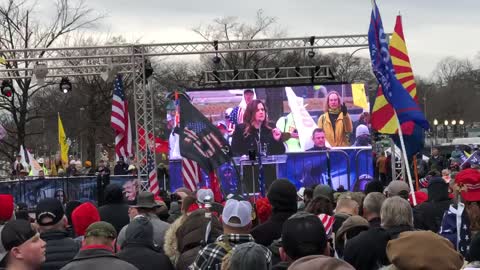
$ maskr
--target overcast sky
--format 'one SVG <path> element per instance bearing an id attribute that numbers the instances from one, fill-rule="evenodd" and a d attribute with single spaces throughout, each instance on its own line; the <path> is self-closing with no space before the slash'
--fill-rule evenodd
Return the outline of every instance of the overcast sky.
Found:
<path id="1" fill-rule="evenodd" d="M 354 34 L 367 34 L 371 8 L 371 1 L 367 0 L 235 0 L 118 0 L 86 0 L 86 5 L 107 16 L 96 31 L 123 35 L 129 40 L 140 39 L 144 42 L 168 42 L 201 41 L 201 38 L 191 31 L 193 27 L 211 23 L 213 19 L 226 16 L 237 16 L 240 21 L 252 22 L 258 9 L 263 9 L 265 14 L 277 18 L 279 27 L 284 28 L 290 37 Z M 440 59 L 449 56 L 473 59 L 480 49 L 478 45 L 480 40 L 480 0 L 458 0 L 454 1 L 440 0 L 377 0 L 386 31 L 392 32 L 396 15 L 401 13 L 403 19 L 404 31 L 414 72 L 423 76 L 429 76 Z M 367 56 L 368 50 L 363 50 L 357 54 Z"/>

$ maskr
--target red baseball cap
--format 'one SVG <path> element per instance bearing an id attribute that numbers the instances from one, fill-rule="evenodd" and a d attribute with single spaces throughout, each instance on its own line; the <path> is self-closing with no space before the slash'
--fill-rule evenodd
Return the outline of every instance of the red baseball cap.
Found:
<path id="1" fill-rule="evenodd" d="M 461 195 L 464 200 L 469 201 L 480 201 L 480 171 L 470 168 L 461 171 L 456 175 L 455 180 L 455 184 L 461 187 Z"/>

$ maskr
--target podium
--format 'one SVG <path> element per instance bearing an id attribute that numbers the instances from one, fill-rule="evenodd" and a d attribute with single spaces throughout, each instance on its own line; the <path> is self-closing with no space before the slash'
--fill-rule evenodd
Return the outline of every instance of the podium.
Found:
<path id="1" fill-rule="evenodd" d="M 251 195 L 254 195 L 260 191 L 260 188 L 258 180 L 259 172 L 259 162 L 258 158 L 254 160 L 249 160 L 248 156 L 243 156 L 241 157 L 234 157 L 233 159 L 236 165 L 240 167 L 241 187 L 242 193 L 247 193 Z M 268 175 L 272 177 L 266 177 L 264 182 L 266 191 L 270 183 L 275 179 L 278 174 L 278 164 L 282 164 L 287 162 L 287 155 L 270 155 L 268 156 L 261 156 L 261 162 L 264 167 L 264 175 Z M 251 177 L 250 181 L 247 180 Z"/>

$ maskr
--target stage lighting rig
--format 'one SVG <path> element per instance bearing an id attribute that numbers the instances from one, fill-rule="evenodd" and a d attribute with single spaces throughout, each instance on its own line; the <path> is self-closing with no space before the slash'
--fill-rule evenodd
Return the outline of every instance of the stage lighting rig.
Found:
<path id="1" fill-rule="evenodd" d="M 307 54 L 309 58 L 313 58 L 315 56 L 315 52 L 314 51 L 312 47 L 311 49 L 308 53 L 309 54 Z M 313 46 L 315 42 L 315 36 L 311 36 L 309 40 L 310 46 L 313 47 Z"/>
<path id="2" fill-rule="evenodd" d="M 146 59 L 145 62 L 144 66 L 145 72 L 145 79 L 147 79 L 153 75 L 154 71 L 154 69 L 153 68 L 150 60 Z"/>
<path id="3" fill-rule="evenodd" d="M 71 91 L 72 89 L 72 84 L 68 78 L 69 77 L 63 77 L 60 82 L 59 86 L 60 90 L 61 91 L 65 94 Z"/>
<path id="4" fill-rule="evenodd" d="M 7 96 L 5 97 L 9 98 L 13 97 L 14 91 L 13 85 L 11 81 L 12 80 L 3 80 L 1 85 L 0 87 L 2 95 Z"/>
<path id="5" fill-rule="evenodd" d="M 218 55 L 218 40 L 214 40 L 213 43 L 214 48 L 216 52 L 215 51 L 215 55 L 212 60 L 214 64 L 219 64 L 221 62 L 221 58 Z"/>

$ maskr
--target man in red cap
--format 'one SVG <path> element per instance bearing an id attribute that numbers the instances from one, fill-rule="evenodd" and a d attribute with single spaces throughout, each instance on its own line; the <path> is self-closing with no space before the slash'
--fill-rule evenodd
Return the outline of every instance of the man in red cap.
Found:
<path id="1" fill-rule="evenodd" d="M 454 189 L 459 192 L 464 203 L 460 202 L 451 205 L 443 217 L 442 223 L 439 234 L 450 240 L 456 248 L 463 256 L 467 255 L 472 235 L 480 231 L 480 171 L 473 169 L 464 169 L 456 175 Z M 461 220 L 461 222 L 456 221 Z"/>

